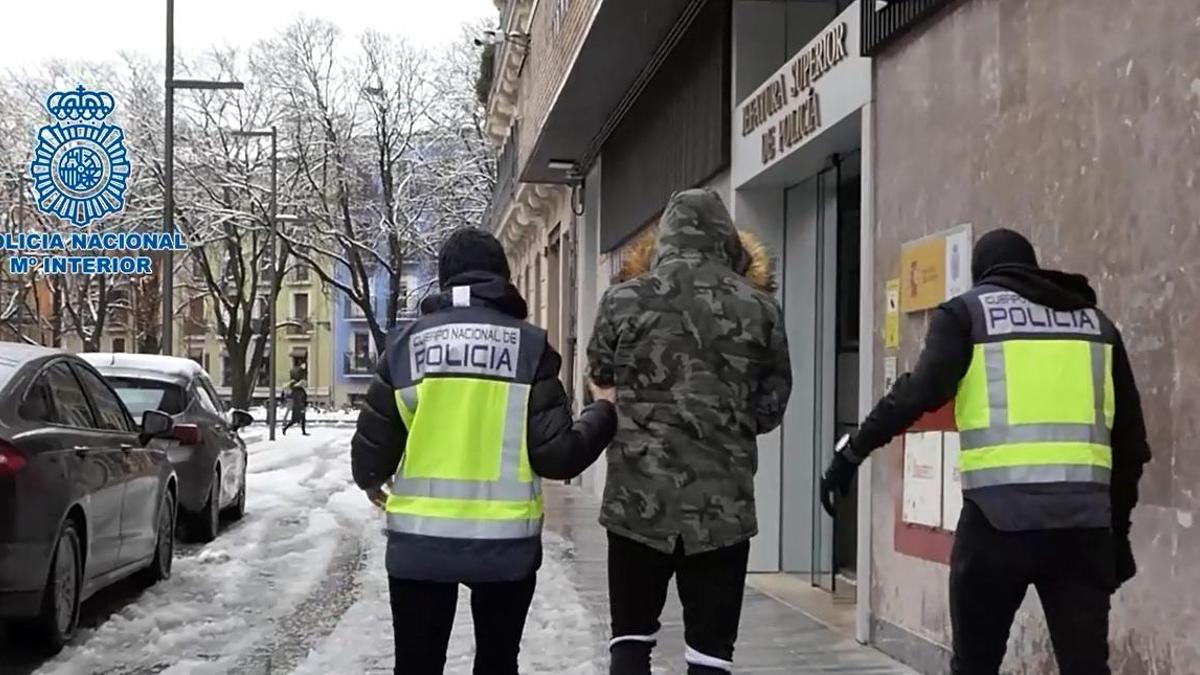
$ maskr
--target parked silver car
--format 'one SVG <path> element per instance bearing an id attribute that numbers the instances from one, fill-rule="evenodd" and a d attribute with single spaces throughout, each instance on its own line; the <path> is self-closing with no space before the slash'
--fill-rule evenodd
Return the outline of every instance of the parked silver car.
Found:
<path id="1" fill-rule="evenodd" d="M 173 441 L 168 445 L 168 455 L 179 479 L 179 505 L 185 533 L 191 540 L 211 542 L 218 534 L 223 514 L 230 520 L 240 519 L 245 513 L 247 450 L 237 431 L 253 422 L 251 416 L 243 410 L 227 410 L 216 392 L 208 375 L 200 365 L 187 358 L 123 353 L 88 353 L 80 354 L 107 379 L 135 418 L 147 410 L 158 410 L 171 415 L 174 421 Z"/>

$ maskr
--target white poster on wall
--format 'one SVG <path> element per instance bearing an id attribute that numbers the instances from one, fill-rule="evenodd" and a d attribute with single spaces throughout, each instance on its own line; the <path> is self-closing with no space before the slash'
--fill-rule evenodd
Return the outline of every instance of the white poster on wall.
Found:
<path id="1" fill-rule="evenodd" d="M 904 447 L 903 503 L 902 517 L 904 522 L 934 527 L 942 527 L 942 493 L 943 453 L 941 432 L 906 433 Z"/>
<path id="2" fill-rule="evenodd" d="M 972 285 L 971 273 L 972 239 L 972 224 L 963 224 L 948 233 L 945 238 L 945 278 L 946 287 L 945 298 L 949 299 L 965 293 L 971 289 Z"/>
<path id="3" fill-rule="evenodd" d="M 947 530 L 954 531 L 956 527 L 963 503 L 961 487 L 961 481 L 958 466 L 958 457 L 960 449 L 960 439 L 957 432 L 946 432 L 943 438 L 943 487 L 942 528 Z"/>

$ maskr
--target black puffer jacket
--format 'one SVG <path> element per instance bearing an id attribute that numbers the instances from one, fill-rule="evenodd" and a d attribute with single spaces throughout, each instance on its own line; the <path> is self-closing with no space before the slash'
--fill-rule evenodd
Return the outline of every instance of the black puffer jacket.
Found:
<path id="1" fill-rule="evenodd" d="M 616 428 L 616 410 L 606 401 L 595 402 L 585 408 L 577 420 L 573 421 L 570 403 L 558 377 L 562 358 L 550 345 L 546 345 L 530 394 L 527 444 L 530 467 L 538 475 L 546 479 L 565 480 L 577 476 L 596 460 L 611 440 Z M 357 429 L 352 441 L 352 474 L 357 485 L 365 490 L 378 488 L 394 475 L 402 458 L 408 435 L 396 405 L 394 389 L 387 367 L 388 358 L 381 358 L 379 368 L 369 389 L 357 422 Z M 516 289 L 502 278 L 484 273 L 468 273 L 450 280 L 446 287 L 470 285 L 472 304 L 482 304 L 522 320 L 527 317 L 527 305 Z M 451 308 L 453 304 L 450 293 L 446 292 L 426 299 L 422 304 L 422 314 L 431 314 Z M 392 350 L 402 334 L 387 341 Z"/>

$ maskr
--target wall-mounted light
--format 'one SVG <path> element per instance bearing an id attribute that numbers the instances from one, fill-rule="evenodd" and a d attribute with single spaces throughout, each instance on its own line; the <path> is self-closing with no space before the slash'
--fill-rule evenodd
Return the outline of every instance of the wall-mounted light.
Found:
<path id="1" fill-rule="evenodd" d="M 511 31 L 506 33 L 498 30 L 488 30 L 483 32 L 483 37 L 473 39 L 475 46 L 484 46 L 488 44 L 493 44 L 498 45 L 505 42 L 513 43 L 523 47 L 528 47 L 530 40 L 530 33 L 515 31 Z"/>

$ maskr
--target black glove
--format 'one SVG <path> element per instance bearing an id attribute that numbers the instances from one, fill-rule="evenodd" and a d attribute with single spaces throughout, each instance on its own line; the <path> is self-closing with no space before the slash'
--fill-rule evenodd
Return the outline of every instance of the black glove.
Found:
<path id="1" fill-rule="evenodd" d="M 826 512 L 832 517 L 836 514 L 836 495 L 845 495 L 849 490 L 850 485 L 858 469 L 858 465 L 849 460 L 842 452 L 837 452 L 821 478 L 820 483 L 821 502 Z"/>
<path id="2" fill-rule="evenodd" d="M 1115 554 L 1116 588 L 1120 588 L 1123 584 L 1133 578 L 1137 572 L 1137 565 L 1133 553 L 1131 544 L 1128 535 L 1123 536 L 1117 535 L 1117 539 L 1115 545 Z"/>

